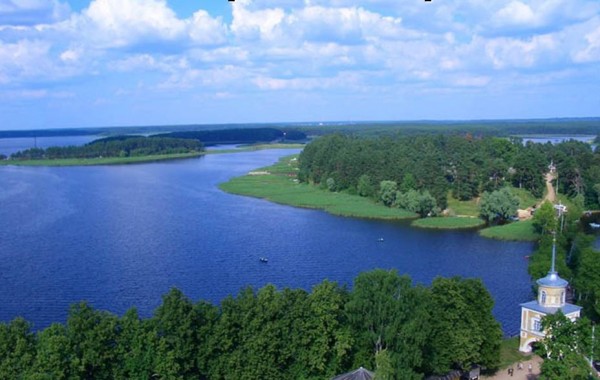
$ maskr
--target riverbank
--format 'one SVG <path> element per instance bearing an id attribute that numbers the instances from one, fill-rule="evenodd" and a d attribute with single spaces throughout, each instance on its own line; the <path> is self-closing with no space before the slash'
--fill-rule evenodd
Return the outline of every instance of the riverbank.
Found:
<path id="1" fill-rule="evenodd" d="M 79 158 L 68 159 L 36 160 L 4 160 L 0 161 L 0 165 L 5 166 L 81 166 L 104 165 L 122 165 L 129 164 L 153 162 L 169 160 L 184 159 L 198 157 L 207 153 L 205 152 L 193 152 L 191 153 L 186 153 L 159 155 L 140 156 L 128 157 L 113 157 L 91 158 L 87 159 Z"/>
<path id="2" fill-rule="evenodd" d="M 474 229 L 484 226 L 486 222 L 479 218 L 466 216 L 458 216 L 456 217 L 435 217 L 418 219 L 412 222 L 411 226 L 422 228 L 451 230 L 454 229 Z"/>
<path id="3" fill-rule="evenodd" d="M 299 183 L 296 177 L 297 169 L 297 155 L 284 157 L 274 165 L 257 169 L 244 176 L 234 178 L 229 181 L 219 185 L 220 189 L 229 193 L 265 199 L 277 203 L 306 208 L 321 209 L 335 215 L 364 218 L 392 220 L 398 220 L 416 218 L 416 214 L 400 209 L 387 207 L 381 204 L 376 203 L 367 198 L 344 193 L 330 192 L 309 184 Z"/>
<path id="4" fill-rule="evenodd" d="M 223 154 L 247 152 L 268 149 L 300 149 L 304 147 L 304 144 L 258 144 L 229 149 L 219 149 L 197 152 L 171 154 L 125 157 L 111 157 L 89 158 L 56 159 L 24 160 L 0 160 L 0 166 L 83 166 L 106 165 L 121 165 L 142 163 L 193 158 L 211 154 Z"/>
<path id="5" fill-rule="evenodd" d="M 471 214 L 445 217 L 435 217 L 418 219 L 416 214 L 400 209 L 387 207 L 370 199 L 346 193 L 331 192 L 316 186 L 299 182 L 297 178 L 297 154 L 283 158 L 275 164 L 270 166 L 256 169 L 243 176 L 234 178 L 229 181 L 219 185 L 220 189 L 229 193 L 265 199 L 276 203 L 305 208 L 321 209 L 335 215 L 373 219 L 396 220 L 415 219 L 411 225 L 415 227 L 423 228 L 451 230 L 456 229 L 476 229 L 481 227 L 486 223 L 475 215 L 477 209 L 475 201 L 460 202 L 452 200 L 451 205 L 459 211 Z M 498 240 L 535 241 L 539 238 L 530 221 L 523 221 L 479 230 L 481 236 Z"/>

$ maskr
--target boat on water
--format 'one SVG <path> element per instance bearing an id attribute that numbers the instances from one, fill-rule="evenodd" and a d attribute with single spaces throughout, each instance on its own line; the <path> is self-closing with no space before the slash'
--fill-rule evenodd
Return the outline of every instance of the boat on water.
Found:
<path id="1" fill-rule="evenodd" d="M 269 260 L 265 257 L 261 257 L 260 256 L 259 261 L 263 263 L 267 263 L 268 261 Z"/>
<path id="2" fill-rule="evenodd" d="M 600 224 L 592 222 L 588 224 L 591 226 L 589 227 L 596 228 L 600 228 Z"/>
<path id="3" fill-rule="evenodd" d="M 376 240 L 379 242 L 384 242 L 384 238 L 381 237 Z"/>

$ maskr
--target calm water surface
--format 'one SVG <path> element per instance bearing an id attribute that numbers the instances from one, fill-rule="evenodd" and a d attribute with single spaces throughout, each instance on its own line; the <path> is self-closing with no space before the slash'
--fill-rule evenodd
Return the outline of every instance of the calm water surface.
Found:
<path id="1" fill-rule="evenodd" d="M 438 275 L 482 278 L 496 301 L 495 314 L 508 335 L 518 333 L 519 304 L 532 298 L 525 256 L 531 253 L 532 244 L 504 242 L 484 239 L 472 232 L 438 232 L 408 228 L 405 224 L 337 217 L 319 211 L 294 208 L 251 198 L 227 194 L 217 189 L 217 184 L 255 168 L 273 163 L 281 156 L 290 154 L 290 150 L 273 150 L 210 156 L 197 159 L 137 165 L 51 168 L 0 167 L 0 320 L 7 321 L 21 314 L 41 329 L 56 321 L 65 321 L 70 303 L 86 300 L 96 307 L 120 314 L 135 305 L 143 316 L 149 316 L 160 303 L 162 295 L 175 285 L 194 300 L 204 299 L 216 303 L 246 285 L 259 287 L 271 282 L 279 286 L 309 288 L 327 278 L 349 285 L 359 272 L 377 268 L 392 268 L 411 275 L 414 281 L 427 284 Z M 260 255 L 270 258 L 267 264 L 259 263 Z M 386 239 L 383 243 L 376 242 L 379 237 Z"/>

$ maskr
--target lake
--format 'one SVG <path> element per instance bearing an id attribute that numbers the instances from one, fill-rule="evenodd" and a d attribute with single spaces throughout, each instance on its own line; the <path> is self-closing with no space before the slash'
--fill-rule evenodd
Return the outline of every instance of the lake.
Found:
<path id="1" fill-rule="evenodd" d="M 270 282 L 277 286 L 309 289 L 326 278 L 348 285 L 360 272 L 378 268 L 391 268 L 410 275 L 415 282 L 428 284 L 437 276 L 460 276 L 481 278 L 497 302 L 494 312 L 508 335 L 515 335 L 519 330 L 520 304 L 533 298 L 525 257 L 534 249 L 531 243 L 504 242 L 485 239 L 472 232 L 431 231 L 411 228 L 405 223 L 355 219 L 333 216 L 320 211 L 294 208 L 256 199 L 224 193 L 217 188 L 217 184 L 261 166 L 267 166 L 293 150 L 268 150 L 231 154 L 219 154 L 193 159 L 137 165 L 81 167 L 0 167 L 0 314 L 0 320 L 8 321 L 17 316 L 24 316 L 38 328 L 66 320 L 69 304 L 85 299 L 95 307 L 120 314 L 135 305 L 142 316 L 149 316 L 161 301 L 161 296 L 175 285 L 194 301 L 203 299 L 216 303 L 247 285 L 261 287 Z M 258 260 L 262 255 L 270 260 L 265 264 Z"/>

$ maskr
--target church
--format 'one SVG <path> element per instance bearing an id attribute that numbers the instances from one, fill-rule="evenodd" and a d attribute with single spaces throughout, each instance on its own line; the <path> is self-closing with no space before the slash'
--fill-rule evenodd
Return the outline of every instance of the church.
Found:
<path id="1" fill-rule="evenodd" d="M 545 334 L 541 326 L 541 319 L 548 314 L 553 314 L 560 310 L 565 316 L 573 321 L 580 317 L 581 307 L 566 302 L 566 294 L 568 282 L 560 277 L 555 269 L 556 251 L 556 238 L 554 238 L 552 249 L 552 260 L 551 269 L 545 277 L 537 280 L 538 288 L 538 295 L 536 300 L 521 304 L 521 317 L 520 340 L 519 351 L 528 353 L 532 350 L 531 344 L 543 339 Z"/>

